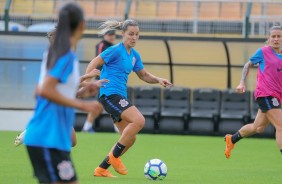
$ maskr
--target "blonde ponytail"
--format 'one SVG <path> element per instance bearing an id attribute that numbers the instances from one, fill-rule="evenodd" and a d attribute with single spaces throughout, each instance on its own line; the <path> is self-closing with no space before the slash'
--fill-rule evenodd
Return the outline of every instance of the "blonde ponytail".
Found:
<path id="1" fill-rule="evenodd" d="M 100 29 L 102 29 L 99 32 L 99 34 L 103 35 L 107 32 L 111 30 L 121 30 L 123 26 L 123 21 L 112 20 L 108 20 L 104 22 L 103 22 L 99 28 Z"/>
<path id="2" fill-rule="evenodd" d="M 126 31 L 129 25 L 130 26 L 139 26 L 138 22 L 134 20 L 130 19 L 128 19 L 124 21 L 110 20 L 108 20 L 102 23 L 100 27 L 98 28 L 101 29 L 99 33 L 99 34 L 103 35 L 107 32 L 111 30 L 119 30 Z"/>

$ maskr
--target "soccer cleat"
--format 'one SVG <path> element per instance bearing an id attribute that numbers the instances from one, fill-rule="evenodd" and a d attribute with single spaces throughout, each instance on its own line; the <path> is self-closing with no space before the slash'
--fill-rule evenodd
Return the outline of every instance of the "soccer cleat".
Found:
<path id="1" fill-rule="evenodd" d="M 15 139 L 14 144 L 15 146 L 19 146 L 23 143 L 23 139 L 25 134 L 25 131 L 21 132 L 20 135 L 19 133 Z"/>
<path id="2" fill-rule="evenodd" d="M 94 174 L 93 175 L 97 177 L 109 177 L 112 178 L 117 176 L 114 176 L 110 173 L 111 172 L 106 169 L 99 167 L 98 167 L 94 170 Z"/>
<path id="3" fill-rule="evenodd" d="M 112 166 L 115 170 L 117 172 L 122 175 L 126 175 L 128 172 L 128 171 L 121 161 L 120 157 L 116 158 L 114 156 L 112 152 L 109 155 L 109 161 L 108 161 Z"/>
<path id="4" fill-rule="evenodd" d="M 225 155 L 227 159 L 229 159 L 231 155 L 231 152 L 235 145 L 236 144 L 233 144 L 231 139 L 232 137 L 232 135 L 228 134 L 225 136 L 226 147 L 225 150 Z"/>

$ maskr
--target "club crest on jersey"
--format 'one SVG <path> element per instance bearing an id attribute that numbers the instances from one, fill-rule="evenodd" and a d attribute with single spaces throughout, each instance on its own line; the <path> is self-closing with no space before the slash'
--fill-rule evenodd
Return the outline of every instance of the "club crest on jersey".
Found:
<path id="1" fill-rule="evenodd" d="M 123 99 L 122 98 L 119 102 L 119 104 L 122 106 L 120 107 L 125 107 L 129 104 L 127 100 Z"/>
<path id="2" fill-rule="evenodd" d="M 273 107 L 274 106 L 279 106 L 279 102 L 277 98 L 272 98 Z"/>
<path id="3" fill-rule="evenodd" d="M 132 66 L 135 66 L 136 60 L 136 58 L 134 56 L 132 59 Z"/>
<path id="4" fill-rule="evenodd" d="M 61 161 L 63 162 L 59 163 L 57 167 L 59 171 L 59 177 L 64 180 L 69 180 L 74 177 L 74 168 L 73 170 L 72 163 L 69 161 Z"/>

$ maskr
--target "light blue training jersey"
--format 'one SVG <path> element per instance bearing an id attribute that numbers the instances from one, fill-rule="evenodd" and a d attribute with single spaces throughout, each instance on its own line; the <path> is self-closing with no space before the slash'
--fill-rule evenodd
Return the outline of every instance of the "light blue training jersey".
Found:
<path id="1" fill-rule="evenodd" d="M 104 87 L 100 88 L 100 96 L 104 95 L 108 96 L 113 94 L 117 94 L 122 96 L 123 97 L 127 98 L 127 86 L 128 76 L 133 70 L 133 72 L 137 72 L 143 69 L 144 67 L 140 56 L 138 52 L 133 48 L 130 49 L 130 55 L 127 51 L 123 43 L 122 42 L 110 47 L 100 54 L 105 63 L 102 68 L 100 79 L 107 79 L 111 82 Z"/>
<path id="2" fill-rule="evenodd" d="M 49 100 L 41 96 L 37 96 L 36 99 L 37 101 L 34 114 L 27 126 L 25 135 L 24 140 L 24 144 L 30 146 L 35 146 L 49 148 L 54 148 L 60 150 L 66 151 L 70 151 L 72 143 L 71 137 L 72 129 L 74 122 L 74 108 L 60 105 Z M 54 66 L 48 70 L 46 65 L 47 61 L 47 55 L 45 52 L 41 66 L 41 70 L 38 85 L 39 88 L 43 83 L 44 79 L 46 75 L 53 77 L 59 81 L 56 88 L 60 93 L 66 97 L 73 99 L 75 98 L 79 83 L 79 63 L 75 54 L 70 50 L 68 53 L 58 59 Z"/>

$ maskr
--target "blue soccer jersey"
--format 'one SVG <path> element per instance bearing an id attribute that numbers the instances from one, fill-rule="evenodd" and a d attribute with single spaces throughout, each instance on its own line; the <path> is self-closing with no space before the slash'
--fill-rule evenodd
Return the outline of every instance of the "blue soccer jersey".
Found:
<path id="1" fill-rule="evenodd" d="M 127 86 L 128 76 L 133 70 L 133 72 L 137 72 L 143 69 L 144 67 L 140 56 L 138 52 L 133 48 L 131 48 L 130 53 L 130 55 L 127 51 L 123 43 L 122 42 L 120 43 L 115 45 L 109 48 L 100 54 L 105 63 L 103 66 L 101 73 L 101 79 L 107 79 L 111 82 L 105 86 L 106 87 L 100 88 L 100 96 L 104 95 L 108 96 L 113 94 L 117 94 L 122 96 L 126 98 L 127 96 Z"/>
<path id="2" fill-rule="evenodd" d="M 49 148 L 53 148 L 65 151 L 71 151 L 71 134 L 74 121 L 74 109 L 70 107 L 63 106 L 53 102 L 41 96 L 37 96 L 37 101 L 34 114 L 32 118 L 28 124 L 26 129 L 26 133 L 24 139 L 24 144 L 31 146 L 35 146 Z M 71 50 L 68 53 L 58 59 L 54 66 L 49 70 L 47 70 L 46 63 L 46 57 L 43 57 L 43 63 L 42 61 L 40 76 L 38 84 L 39 88 L 41 86 L 46 75 L 53 77 L 59 81 L 56 88 L 61 94 L 69 98 L 75 99 L 79 83 L 79 63 L 75 54 Z"/>

